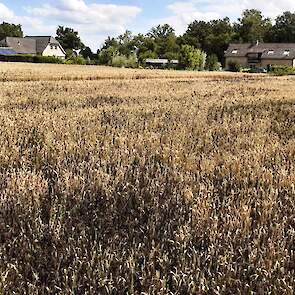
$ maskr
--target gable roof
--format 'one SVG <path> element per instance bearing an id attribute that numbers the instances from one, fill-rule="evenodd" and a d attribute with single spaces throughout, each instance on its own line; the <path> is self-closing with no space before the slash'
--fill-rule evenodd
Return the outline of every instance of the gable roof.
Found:
<path id="1" fill-rule="evenodd" d="M 36 41 L 36 52 L 38 53 L 42 53 L 46 48 L 49 44 L 54 45 L 56 45 L 60 47 L 64 54 L 66 53 L 60 44 L 54 37 L 50 36 L 27 36 L 24 38 L 29 39 L 31 39 Z"/>
<path id="2" fill-rule="evenodd" d="M 242 44 L 230 44 L 228 48 L 225 52 L 225 57 L 246 57 L 252 53 L 260 53 L 262 59 L 287 59 L 285 60 L 295 59 L 295 43 L 258 43 L 254 44 L 248 43 Z"/>
<path id="3" fill-rule="evenodd" d="M 46 48 L 49 44 L 59 46 L 59 47 L 64 54 L 66 54 L 64 50 L 58 41 L 54 38 L 50 36 L 27 36 L 24 38 L 10 37 L 6 37 L 6 38 L 0 41 L 0 46 L 8 47 L 12 48 L 15 52 L 17 54 L 42 54 Z"/>
<path id="4" fill-rule="evenodd" d="M 13 48 L 14 52 L 18 54 L 36 54 L 36 40 L 23 38 L 11 37 L 7 37 L 1 41 L 0 44 L 7 47 Z"/>

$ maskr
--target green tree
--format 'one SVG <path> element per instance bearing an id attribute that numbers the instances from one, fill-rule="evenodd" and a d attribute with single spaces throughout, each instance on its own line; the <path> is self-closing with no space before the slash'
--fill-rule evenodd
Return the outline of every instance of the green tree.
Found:
<path id="1" fill-rule="evenodd" d="M 0 40 L 4 39 L 6 37 L 23 37 L 23 33 L 22 28 L 20 24 L 17 25 L 8 23 L 6 22 L 2 22 L 4 23 L 0 24 Z"/>
<path id="2" fill-rule="evenodd" d="M 181 43 L 190 45 L 201 49 L 210 55 L 215 54 L 221 62 L 223 60 L 224 52 L 227 48 L 233 37 L 234 33 L 232 25 L 228 17 L 223 19 L 213 20 L 209 22 L 201 21 L 195 21 L 189 25 L 187 30 L 181 39 Z"/>
<path id="3" fill-rule="evenodd" d="M 74 50 L 79 50 L 83 48 L 84 48 L 84 46 L 79 36 L 78 32 L 71 28 L 60 26 L 59 26 L 56 32 L 56 38 L 60 43 L 65 50 L 69 50 L 67 49 Z"/>
<path id="4" fill-rule="evenodd" d="M 126 31 L 124 34 L 122 34 L 115 38 L 108 37 L 105 41 L 101 49 L 103 52 L 104 50 L 103 55 L 106 56 L 106 53 L 112 51 L 116 51 L 118 55 L 127 57 L 127 58 L 135 53 L 136 49 L 136 45 L 135 38 L 130 31 Z M 109 50 L 108 51 L 109 48 L 113 48 Z"/>
<path id="5" fill-rule="evenodd" d="M 110 35 L 104 42 L 104 43 L 101 48 L 101 50 L 108 49 L 110 47 L 118 48 L 119 46 L 118 42 L 115 37 L 114 39 L 113 37 L 111 38 Z"/>
<path id="6" fill-rule="evenodd" d="M 135 47 L 135 42 L 134 37 L 132 34 L 132 32 L 127 30 L 124 34 L 118 36 L 117 40 L 118 44 L 118 49 L 120 54 L 125 56 L 128 57 L 134 54 L 136 48 Z"/>
<path id="7" fill-rule="evenodd" d="M 239 18 L 237 23 L 234 24 L 234 29 L 236 34 L 235 39 L 241 42 L 247 42 L 264 41 L 267 37 L 272 27 L 271 19 L 265 18 L 259 10 L 252 9 L 250 10 L 245 10 L 242 15 L 242 18 Z"/>
<path id="8" fill-rule="evenodd" d="M 286 42 L 288 43 L 295 42 L 295 13 L 292 13 L 288 11 L 277 17 L 274 25 L 272 29 L 271 34 L 269 37 L 269 41 L 272 42 Z"/>
<path id="9" fill-rule="evenodd" d="M 179 59 L 179 63 L 182 68 L 190 70 L 195 70 L 199 71 L 204 69 L 206 61 L 206 53 L 189 45 L 182 45 L 180 52 Z"/>
<path id="10" fill-rule="evenodd" d="M 216 71 L 220 70 L 221 65 L 218 60 L 218 58 L 216 54 L 212 54 L 208 56 L 206 60 L 206 67 L 205 65 L 206 70 L 212 71 Z"/>
<path id="11" fill-rule="evenodd" d="M 91 47 L 86 47 L 82 49 L 81 48 L 80 54 L 84 59 L 88 59 L 93 60 L 94 58 L 94 54 L 90 48 Z"/>
<path id="12" fill-rule="evenodd" d="M 163 25 L 158 25 L 157 27 L 153 27 L 147 35 L 147 38 L 149 38 L 153 40 L 155 44 L 155 52 L 159 58 L 167 58 L 169 59 L 170 57 L 177 58 L 180 48 L 177 42 L 177 38 L 175 34 L 175 30 L 170 26 L 167 24 Z"/>
<path id="13" fill-rule="evenodd" d="M 188 44 L 196 48 L 204 48 L 206 43 L 206 39 L 208 35 L 210 35 L 212 31 L 209 22 L 201 21 L 194 21 L 193 23 L 189 24 L 188 28 L 184 35 L 183 36 L 182 41 L 182 45 Z"/>
<path id="14" fill-rule="evenodd" d="M 166 24 L 162 25 L 158 25 L 157 27 L 153 27 L 149 32 L 147 35 L 149 37 L 156 40 L 157 39 L 164 39 L 172 35 L 175 35 L 175 31 L 169 24 Z"/>
<path id="15" fill-rule="evenodd" d="M 232 41 L 234 34 L 233 26 L 232 25 L 229 18 L 225 18 L 223 19 L 213 20 L 209 23 L 211 31 L 209 35 L 205 38 L 205 42 L 201 49 L 210 55 L 216 55 L 219 61 L 223 61 L 224 56 L 224 52 L 228 47 L 229 43 Z"/>
<path id="16" fill-rule="evenodd" d="M 155 40 L 150 37 L 140 34 L 136 36 L 135 35 L 134 40 L 135 49 L 138 59 L 139 63 L 144 63 L 147 58 L 158 58 L 158 56 L 156 52 L 156 44 Z"/>
<path id="17" fill-rule="evenodd" d="M 113 46 L 111 46 L 105 49 L 100 50 L 100 52 L 98 58 L 99 63 L 105 65 L 111 65 L 113 58 L 119 54 L 117 48 Z"/>

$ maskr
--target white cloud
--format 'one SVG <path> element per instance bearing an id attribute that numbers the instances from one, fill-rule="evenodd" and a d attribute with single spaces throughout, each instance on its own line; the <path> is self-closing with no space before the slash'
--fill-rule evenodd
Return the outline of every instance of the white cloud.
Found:
<path id="1" fill-rule="evenodd" d="M 255 8 L 262 11 L 265 16 L 273 18 L 285 11 L 295 11 L 295 0 L 279 0 L 281 1 L 273 0 L 191 0 L 189 1 L 175 2 L 167 6 L 170 13 L 169 17 L 158 20 L 159 23 L 169 23 L 176 29 L 177 33 L 183 33 L 185 30 L 188 24 L 195 20 L 203 20 L 207 21 L 212 19 L 221 18 L 228 16 L 232 20 L 236 20 L 241 14 L 243 10 Z"/>
<path id="2" fill-rule="evenodd" d="M 295 11 L 295 0 L 186 0 L 177 0 L 167 6 L 168 16 L 160 19 L 154 19 L 146 17 L 142 19 L 137 19 L 137 26 L 134 25 L 136 17 L 141 13 L 141 8 L 136 6 L 129 5 L 107 4 L 98 4 L 93 0 L 60 0 L 47 0 L 38 6 L 30 7 L 25 7 L 26 15 L 18 15 L 0 1 L 0 21 L 6 21 L 22 24 L 26 34 L 43 34 L 54 35 L 57 26 L 62 25 L 71 27 L 78 31 L 82 38 L 83 42 L 94 50 L 98 48 L 101 43 L 108 35 L 115 36 L 130 28 L 137 32 L 141 29 L 142 31 L 160 23 L 169 23 L 176 29 L 177 33 L 183 33 L 187 27 L 188 24 L 195 20 L 209 20 L 228 16 L 234 21 L 240 16 L 242 11 L 246 9 L 255 8 L 261 10 L 265 16 L 274 18 L 286 10 Z M 112 0 L 105 0 L 108 3 Z"/>
<path id="3" fill-rule="evenodd" d="M 2 3 L 0 3 L 0 12 L 1 18 L 5 19 L 10 20 L 14 18 L 14 12 L 7 7 Z"/>
<path id="4" fill-rule="evenodd" d="M 41 7 L 27 8 L 28 13 L 34 17 L 42 19 L 48 23 L 53 23 L 72 27 L 77 30 L 78 30 L 84 42 L 94 48 L 97 48 L 103 39 L 105 39 L 107 34 L 112 35 L 122 33 L 127 29 L 129 24 L 134 20 L 141 11 L 140 7 L 124 5 L 104 4 L 87 4 L 82 0 L 61 0 L 58 5 L 52 6 L 54 5 L 44 4 Z"/>
<path id="5" fill-rule="evenodd" d="M 18 24 L 22 24 L 23 27 L 25 27 L 29 28 L 29 31 L 40 32 L 45 29 L 47 33 L 50 26 L 45 26 L 41 20 L 37 18 L 28 16 L 19 16 L 17 15 L 10 9 L 2 3 L 0 3 L 0 22 L 4 21 Z"/>
<path id="6" fill-rule="evenodd" d="M 0 21 L 8 21 L 22 24 L 26 34 L 47 34 L 54 35 L 57 26 L 62 25 L 72 27 L 79 32 L 84 43 L 96 50 L 105 38 L 109 35 L 116 35 L 124 32 L 135 18 L 141 13 L 141 8 L 135 6 L 108 4 L 88 4 L 83 0 L 61 0 L 55 5 L 45 3 L 37 7 L 25 7 L 27 14 L 26 16 L 18 16 L 9 8 L 0 2 Z"/>
<path id="7" fill-rule="evenodd" d="M 83 10 L 83 11 L 87 10 L 87 6 L 83 0 L 61 0 L 61 7 L 68 10 L 76 11 Z"/>

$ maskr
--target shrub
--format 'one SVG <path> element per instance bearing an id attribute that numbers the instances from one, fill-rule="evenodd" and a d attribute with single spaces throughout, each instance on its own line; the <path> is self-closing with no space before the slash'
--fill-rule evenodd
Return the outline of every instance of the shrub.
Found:
<path id="1" fill-rule="evenodd" d="M 186 69 L 189 70 L 195 70 L 199 71 L 204 70 L 206 61 L 206 53 L 189 45 L 183 45 L 181 48 L 179 60 L 179 64 L 180 68 Z"/>
<path id="2" fill-rule="evenodd" d="M 86 60 L 81 56 L 72 56 L 72 57 L 66 60 L 66 64 L 71 64 L 84 65 L 86 64 Z"/>
<path id="3" fill-rule="evenodd" d="M 99 54 L 98 59 L 99 64 L 106 65 L 110 65 L 112 64 L 112 60 L 116 55 L 117 57 L 117 49 L 114 47 L 112 46 L 106 49 L 101 50 Z"/>
<path id="4" fill-rule="evenodd" d="M 213 54 L 211 55 L 209 55 L 206 61 L 206 70 L 213 71 L 219 71 L 221 67 L 221 64 L 219 63 L 217 55 Z"/>
<path id="5" fill-rule="evenodd" d="M 135 68 L 138 66 L 137 61 L 137 59 L 135 55 L 131 55 L 130 57 L 127 57 L 123 55 L 117 55 L 112 58 L 112 60 L 111 65 L 114 67 L 125 68 L 123 67 L 130 68 Z"/>
<path id="6" fill-rule="evenodd" d="M 148 59 L 157 59 L 158 57 L 158 55 L 154 52 L 151 50 L 147 50 L 149 51 L 139 52 L 138 57 L 138 59 L 139 63 L 145 65 L 145 61 Z"/>
<path id="7" fill-rule="evenodd" d="M 35 63 L 47 63 L 58 64 L 63 63 L 63 60 L 59 58 L 52 56 L 45 56 L 35 55 L 37 56 L 29 55 L 11 55 L 7 56 L 0 56 L 0 61 L 11 62 L 16 62 Z"/>
<path id="8" fill-rule="evenodd" d="M 0 56 L 0 61 L 9 62 L 28 62 L 32 63 L 34 60 L 34 56 L 30 55 L 9 55 L 7 56 Z"/>
<path id="9" fill-rule="evenodd" d="M 113 67 L 117 67 L 121 68 L 126 67 L 127 62 L 127 58 L 125 56 L 121 55 L 116 55 L 118 56 L 113 57 L 111 63 L 111 64 Z"/>
<path id="10" fill-rule="evenodd" d="M 131 68 L 137 68 L 138 66 L 138 60 L 136 56 L 137 55 L 130 55 L 128 59 L 127 60 L 126 67 Z"/>
<path id="11" fill-rule="evenodd" d="M 234 61 L 230 61 L 228 64 L 228 70 L 232 72 L 240 72 L 242 71 L 242 67 L 238 62 Z"/>
<path id="12" fill-rule="evenodd" d="M 59 58 L 52 56 L 42 56 L 36 55 L 38 56 L 34 56 L 33 61 L 35 63 L 46 63 L 59 64 L 63 63 L 63 60 Z"/>
<path id="13" fill-rule="evenodd" d="M 293 67 L 285 66 L 275 66 L 270 69 L 270 73 L 276 76 L 295 75 L 295 69 Z"/>

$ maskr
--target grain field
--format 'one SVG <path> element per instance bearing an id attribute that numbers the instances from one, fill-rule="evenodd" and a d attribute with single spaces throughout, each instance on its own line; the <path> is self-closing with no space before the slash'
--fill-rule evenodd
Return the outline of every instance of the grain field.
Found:
<path id="1" fill-rule="evenodd" d="M 132 70 L 90 66 L 11 64 L 0 63 L 0 295 L 18 294 L 29 295 L 53 294 L 66 295 L 124 294 L 293 294 L 295 286 L 295 157 L 295 78 L 223 73 L 202 73 L 171 71 Z"/>

